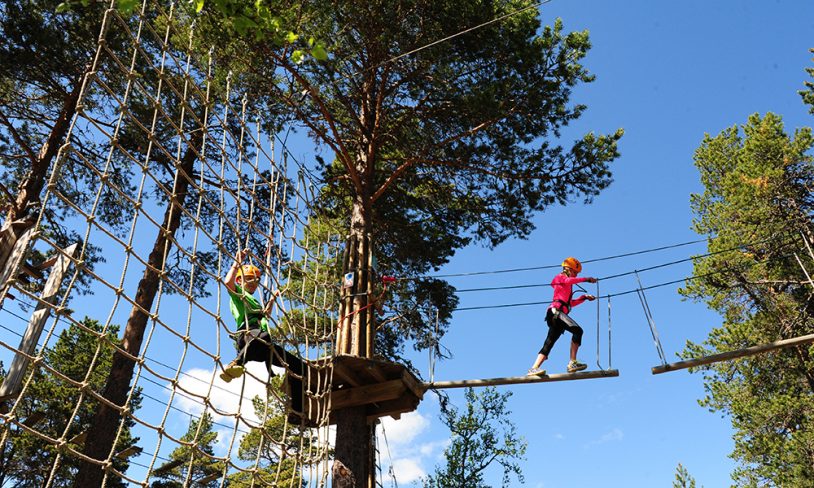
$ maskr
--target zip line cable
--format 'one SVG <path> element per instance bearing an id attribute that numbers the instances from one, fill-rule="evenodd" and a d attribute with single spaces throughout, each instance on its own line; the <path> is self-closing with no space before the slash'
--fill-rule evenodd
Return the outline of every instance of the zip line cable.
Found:
<path id="1" fill-rule="evenodd" d="M 352 74 L 351 77 L 355 77 L 365 72 L 370 71 L 412 55 L 421 51 L 468 33 L 501 21 L 529 10 L 538 8 L 543 5 L 551 2 L 553 0 L 544 0 L 522 8 L 495 18 L 480 24 L 463 30 L 456 33 L 421 46 L 376 64 L 370 67 Z"/>
<path id="2" fill-rule="evenodd" d="M 480 275 L 508 273 L 537 270 L 562 268 L 561 264 L 553 264 L 551 265 L 546 265 L 530 267 L 494 270 L 457 273 L 437 275 L 426 275 L 410 278 L 402 278 L 405 280 L 411 280 L 423 278 L 439 278 L 460 277 Z M 580 261 L 584 264 L 592 263 L 611 260 L 666 250 L 695 244 L 706 241 L 706 238 L 653 248 L 637 251 Z"/>

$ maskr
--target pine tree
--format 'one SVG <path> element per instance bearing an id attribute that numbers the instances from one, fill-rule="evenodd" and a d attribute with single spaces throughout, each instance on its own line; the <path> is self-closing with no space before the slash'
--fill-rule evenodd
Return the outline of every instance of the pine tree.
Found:
<path id="1" fill-rule="evenodd" d="M 294 425 L 287 423 L 285 407 L 280 404 L 279 398 L 285 397 L 282 391 L 283 377 L 276 377 L 270 381 L 268 398 L 265 402 L 259 397 L 253 398 L 253 405 L 257 417 L 264 420 L 262 426 L 253 428 L 241 441 L 237 457 L 241 460 L 257 464 L 257 469 L 250 473 L 235 473 L 228 478 L 229 488 L 249 488 L 255 486 L 278 486 L 282 488 L 298 488 L 306 486 L 306 481 L 302 475 L 308 464 L 307 456 L 318 439 L 313 437 L 308 429 L 301 429 Z M 322 461 L 319 454 L 314 454 L 316 463 Z"/>
<path id="2" fill-rule="evenodd" d="M 58 376 L 40 366 L 36 370 L 32 381 L 18 402 L 15 415 L 23 421 L 44 414 L 43 418 L 31 426 L 36 430 L 52 438 L 60 438 L 67 429 L 66 437 L 74 449 L 79 449 L 77 437 L 81 437 L 88 429 L 98 404 L 96 400 L 85 395 L 76 416 L 72 415 L 80 396 L 80 390 L 73 385 L 61 380 Z M 81 327 L 73 324 L 61 333 L 53 346 L 44 353 L 44 362 L 46 366 L 75 381 L 88 381 L 90 387 L 99 390 L 104 383 L 113 355 L 113 348 L 93 333 L 102 331 L 102 324 L 86 317 L 81 323 Z M 45 486 L 50 476 L 58 450 L 41 438 L 20 428 L 10 427 L 11 433 L 3 449 L 0 473 L 0 487 L 7 481 L 20 488 L 35 488 Z M 79 464 L 79 459 L 63 455 L 54 474 L 54 487 L 72 487 Z M 128 418 L 116 444 L 116 451 L 120 452 L 135 445 L 138 440 L 130 434 L 135 422 Z M 113 457 L 113 468 L 124 472 L 129 464 L 127 458 Z M 134 412 L 141 406 L 141 393 L 136 391 L 129 406 Z M 108 330 L 108 340 L 115 344 L 119 343 L 116 334 L 119 326 L 112 325 Z M 110 478 L 109 486 L 127 486 L 119 478 Z M 88 373 L 88 367 L 98 347 L 99 353 L 92 370 Z"/>
<path id="3" fill-rule="evenodd" d="M 194 486 L 204 488 L 213 488 L 221 485 L 217 475 L 225 471 L 225 463 L 214 459 L 214 445 L 217 440 L 217 433 L 213 431 L 213 422 L 212 415 L 205 412 L 201 418 L 191 419 L 188 431 L 181 438 L 182 442 L 194 443 L 192 446 L 181 445 L 169 454 L 169 461 L 155 470 L 152 475 L 158 479 L 151 484 L 151 488 L 181 488 L 185 486 Z"/>
<path id="4" fill-rule="evenodd" d="M 695 478 L 691 476 L 686 468 L 680 462 L 676 469 L 676 478 L 673 483 L 673 488 L 696 488 L 696 483 Z"/>
<path id="5" fill-rule="evenodd" d="M 694 155 L 705 191 L 692 197 L 695 230 L 708 238 L 708 250 L 714 254 L 695 260 L 695 279 L 682 291 L 688 296 L 705 302 L 722 316 L 723 324 L 712 331 L 703 345 L 688 343 L 684 357 L 694 357 L 814 333 L 814 297 L 795 256 L 799 256 L 810 273 L 814 266 L 806 247 L 814 245 L 814 231 L 812 224 L 814 173 L 814 136 L 809 128 L 797 129 L 792 136 L 786 133 L 780 116 L 769 113 L 764 116 L 752 115 L 744 125 L 732 127 L 715 136 L 706 136 Z M 704 369 L 706 395 L 700 405 L 729 415 L 735 432 L 733 457 L 740 463 L 733 476 L 739 486 L 811 486 L 814 482 L 814 431 L 810 422 L 814 406 L 814 349 L 804 346 L 714 365 Z"/>
<path id="6" fill-rule="evenodd" d="M 423 484 L 425 488 L 454 488 L 458 487 L 487 488 L 483 477 L 491 465 L 496 464 L 502 468 L 502 487 L 509 487 L 514 477 L 521 484 L 524 480 L 519 462 L 524 460 L 527 443 L 517 432 L 515 426 L 509 417 L 511 413 L 506 405 L 512 392 L 500 393 L 493 387 L 488 387 L 477 393 L 470 387 L 465 391 L 466 405 L 462 411 L 448 405 L 442 412 L 442 420 L 451 433 L 450 444 L 444 451 L 445 465 L 436 467 L 434 474 L 425 479 Z"/>

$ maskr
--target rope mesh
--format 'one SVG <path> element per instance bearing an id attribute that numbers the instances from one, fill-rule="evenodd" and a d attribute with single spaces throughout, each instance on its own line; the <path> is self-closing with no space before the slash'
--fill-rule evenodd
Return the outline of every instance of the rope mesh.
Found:
<path id="1" fill-rule="evenodd" d="M 86 69 L 75 116 L 52 167 L 35 226 L 37 239 L 32 248 L 43 255 L 65 254 L 50 230 L 49 209 L 62 209 L 62 223 L 79 233 L 79 245 L 54 303 L 42 300 L 39 292 L 13 278 L 9 282 L 14 300 L 6 301 L 2 322 L 6 330 L 23 331 L 23 319 L 37 305 L 50 308 L 50 316 L 33 353 L 25 352 L 10 340 L 0 340 L 3 364 L 9 365 L 16 355 L 29 361 L 18 395 L 10 399 L 0 421 L 3 447 L 19 436 L 33 436 L 53 448 L 42 486 L 59 486 L 64 467 L 86 461 L 105 468 L 105 485 L 133 484 L 146 487 L 170 473 L 184 486 L 324 486 L 328 480 L 330 362 L 319 360 L 333 355 L 338 295 L 336 268 L 344 243 L 311 216 L 315 184 L 306 168 L 290 164 L 286 148 L 275 149 L 264 111 L 235 73 L 223 72 L 192 19 L 177 5 L 145 0 L 138 14 L 125 18 L 112 6 L 104 12 L 96 52 Z M 259 291 L 261 304 L 268 305 L 273 340 L 311 366 L 303 369 L 305 411 L 310 412 L 309 423 L 294 415 L 279 367 L 271 380 L 261 362 L 249 363 L 244 375 L 227 384 L 218 375 L 236 354 L 232 337 L 237 328 L 228 309 L 229 298 L 221 281 L 242 248 L 250 251 L 249 261 L 264 272 Z M 102 403 L 118 412 L 115 443 L 102 459 L 86 456 L 81 412 L 96 409 Z M 29 408 L 37 381 L 51 380 L 74 392 L 70 415 L 36 423 Z M 61 335 L 70 329 L 93 339 L 96 345 L 84 372 L 62 371 L 49 360 Z M 114 352 L 136 363 L 123 406 L 106 398 L 98 374 Z M 124 342 L 116 336 L 140 315 L 147 319 L 135 348 L 125 332 Z M 144 289 L 150 275 L 157 275 L 155 290 Z M 92 294 L 79 292 L 79 283 L 88 283 Z M 218 433 L 214 449 L 206 430 Z M 89 260 L 94 253 L 105 258 L 91 266 Z"/>

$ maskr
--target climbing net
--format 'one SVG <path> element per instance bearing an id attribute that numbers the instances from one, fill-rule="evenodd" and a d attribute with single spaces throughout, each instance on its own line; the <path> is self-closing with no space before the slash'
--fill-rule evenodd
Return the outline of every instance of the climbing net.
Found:
<path id="1" fill-rule="evenodd" d="M 0 422 L 5 467 L 26 442 L 45 446 L 36 461 L 42 487 L 63 486 L 86 464 L 103 469 L 106 486 L 178 482 L 184 486 L 324 486 L 328 475 L 328 403 L 320 392 L 331 391 L 331 373 L 324 358 L 333 353 L 339 278 L 336 270 L 343 243 L 311 210 L 318 189 L 308 170 L 289 152 L 268 116 L 270 102 L 256 100 L 244 75 L 223 68 L 200 28 L 180 8 L 145 1 L 140 13 L 127 17 L 113 8 L 104 10 L 96 50 L 86 69 L 65 139 L 50 167 L 40 205 L 34 208 L 29 250 L 9 278 L 2 322 L 1 361 L 19 372 L 18 385 L 4 386 L 6 397 Z M 233 336 L 237 328 L 229 310 L 229 298 L 221 281 L 244 248 L 250 250 L 245 264 L 257 265 L 264 274 L 257 294 L 268 311 L 272 340 L 310 366 L 296 373 L 275 367 L 272 380 L 262 362 L 248 363 L 245 375 L 226 383 L 220 376 L 225 365 L 236 356 Z M 51 296 L 21 272 L 45 275 L 64 272 Z M 98 410 L 113 411 L 112 443 L 99 439 Z M 303 381 L 303 413 L 293 410 L 291 379 Z M 41 332 L 30 338 L 31 324 L 21 345 L 16 345 L 27 325 L 43 319 Z M 43 264 L 49 257 L 63 257 L 64 269 Z M 113 397 L 116 383 L 121 388 L 121 403 Z M 73 237 L 78 247 L 64 246 Z"/>

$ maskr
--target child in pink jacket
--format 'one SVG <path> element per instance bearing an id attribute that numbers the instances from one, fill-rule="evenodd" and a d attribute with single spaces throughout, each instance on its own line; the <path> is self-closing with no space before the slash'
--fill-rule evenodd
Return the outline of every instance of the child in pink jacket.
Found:
<path id="1" fill-rule="evenodd" d="M 554 292 L 552 302 L 547 311 L 545 320 L 549 328 L 545 342 L 528 374 L 540 376 L 545 375 L 545 370 L 540 367 L 547 358 L 554 344 L 566 330 L 572 333 L 572 339 L 570 353 L 570 361 L 567 367 L 569 373 L 585 370 L 587 366 L 576 359 L 578 349 L 581 344 L 583 329 L 568 315 L 573 307 L 582 303 L 586 300 L 593 301 L 597 297 L 587 294 L 577 297 L 573 297 L 572 285 L 584 282 L 596 283 L 597 279 L 592 277 L 578 278 L 577 276 L 582 269 L 582 265 L 576 258 L 568 257 L 562 263 L 563 271 L 554 277 L 551 283 Z"/>

